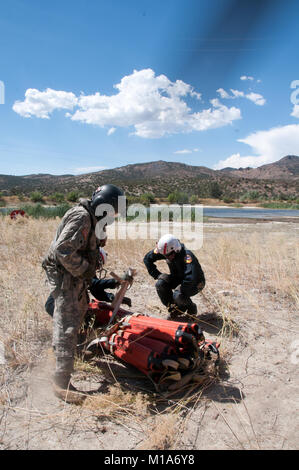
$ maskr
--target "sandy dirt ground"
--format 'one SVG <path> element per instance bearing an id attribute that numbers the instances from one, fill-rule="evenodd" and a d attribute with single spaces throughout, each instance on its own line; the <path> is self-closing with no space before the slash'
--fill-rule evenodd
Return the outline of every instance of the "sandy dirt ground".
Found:
<path id="1" fill-rule="evenodd" d="M 52 393 L 50 376 L 53 369 L 53 360 L 49 352 L 51 333 L 51 320 L 47 319 L 47 333 L 31 367 L 16 368 L 6 381 L 2 381 L 0 408 L 0 449 L 96 449 L 100 450 L 127 449 L 264 449 L 299 449 L 298 402 L 299 326 L 298 307 L 286 296 L 279 296 L 275 290 L 266 288 L 260 281 L 246 286 L 246 293 L 228 279 L 226 285 L 208 277 L 206 290 L 195 298 L 198 308 L 197 320 L 204 330 L 206 337 L 221 340 L 222 362 L 219 380 L 190 394 L 166 399 L 156 395 L 147 379 L 131 368 L 119 363 L 110 356 L 101 356 L 91 364 L 78 361 L 74 381 L 84 391 L 94 391 L 90 398 L 100 397 L 100 401 L 90 402 L 82 406 L 69 405 L 57 399 Z M 167 313 L 158 300 L 153 281 L 144 270 L 140 270 L 130 293 L 134 311 L 164 318 Z M 298 249 L 299 223 L 255 223 L 253 236 L 270 231 L 290 243 L 294 250 Z M 235 235 L 247 233 L 254 226 L 241 223 L 222 224 L 205 224 L 204 241 L 212 247 L 219 234 Z M 122 271 L 122 266 L 116 262 L 113 268 Z M 225 322 L 223 312 L 228 312 L 229 321 Z M 4 366 L 0 366 L 0 375 L 5 376 Z M 213 290 L 209 286 L 209 280 L 213 285 Z"/>

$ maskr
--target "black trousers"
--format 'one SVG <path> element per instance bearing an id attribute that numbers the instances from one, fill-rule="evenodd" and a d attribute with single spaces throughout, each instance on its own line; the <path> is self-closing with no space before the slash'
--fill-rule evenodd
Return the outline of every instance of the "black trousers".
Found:
<path id="1" fill-rule="evenodd" d="M 113 300 L 114 296 L 112 293 L 108 293 L 104 291 L 107 289 L 115 289 L 117 286 L 117 282 L 116 280 L 112 278 L 108 279 L 99 279 L 95 277 L 94 279 L 93 277 L 91 284 L 89 288 L 90 293 L 98 300 L 100 300 L 110 302 Z"/>
<path id="2" fill-rule="evenodd" d="M 186 287 L 182 290 L 181 285 L 181 281 L 170 275 L 164 275 L 164 279 L 158 279 L 155 286 L 159 297 L 161 301 L 165 306 L 169 306 L 171 304 L 176 304 L 183 312 L 193 305 L 193 303 L 190 297 L 196 295 L 199 291 L 198 287 L 194 284 Z"/>

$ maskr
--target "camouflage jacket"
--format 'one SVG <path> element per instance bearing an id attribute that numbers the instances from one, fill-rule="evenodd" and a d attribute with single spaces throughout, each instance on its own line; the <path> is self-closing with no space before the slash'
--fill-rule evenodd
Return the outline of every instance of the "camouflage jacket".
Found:
<path id="1" fill-rule="evenodd" d="M 81 278 L 87 270 L 91 271 L 94 269 L 94 274 L 98 263 L 99 253 L 95 231 L 97 220 L 89 208 L 89 202 L 85 199 L 81 199 L 79 204 L 67 211 L 58 227 L 56 234 L 47 254 L 44 259 L 42 265 L 46 271 L 51 284 L 57 285 L 62 278 L 64 274 L 68 273 L 74 278 Z"/>

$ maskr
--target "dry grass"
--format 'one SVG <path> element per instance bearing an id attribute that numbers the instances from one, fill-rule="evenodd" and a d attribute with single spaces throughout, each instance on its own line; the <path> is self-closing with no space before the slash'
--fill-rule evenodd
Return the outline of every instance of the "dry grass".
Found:
<path id="1" fill-rule="evenodd" d="M 200 252 L 200 258 L 206 268 L 209 278 L 221 283 L 222 288 L 237 289 L 247 292 L 249 288 L 262 289 L 272 293 L 276 292 L 282 296 L 289 298 L 295 305 L 299 305 L 298 291 L 297 287 L 299 282 L 299 247 L 294 234 L 287 240 L 285 234 L 273 233 L 266 230 L 249 235 L 245 232 L 236 234 L 222 235 L 213 240 L 212 246 L 206 242 Z"/>
<path id="2" fill-rule="evenodd" d="M 29 219 L 19 219 L 15 221 L 0 217 L 0 257 L 1 261 L 0 270 L 0 308 L 1 312 L 0 319 L 0 340 L 4 342 L 6 357 L 10 366 L 28 365 L 36 362 L 43 344 L 50 339 L 50 322 L 44 311 L 44 303 L 47 296 L 47 290 L 45 286 L 45 278 L 41 266 L 41 260 L 47 249 L 55 231 L 56 222 L 37 221 Z"/>
<path id="3" fill-rule="evenodd" d="M 244 292 L 248 291 L 248 287 L 266 290 L 270 292 L 276 292 L 283 296 L 287 297 L 298 306 L 299 260 L 299 248 L 295 233 L 290 234 L 290 238 L 286 240 L 285 233 L 272 233 L 266 229 L 248 234 L 246 230 L 238 233 L 227 233 L 220 232 L 211 238 L 206 237 L 201 250 L 195 252 L 204 268 L 207 279 L 207 286 L 211 294 L 217 289 L 238 289 Z M 145 273 L 143 262 L 143 257 L 146 252 L 153 248 L 154 242 L 150 240 L 132 240 L 128 242 L 121 240 L 109 240 L 108 250 L 112 255 L 108 261 L 118 260 L 117 264 L 123 267 L 132 264 L 136 267 L 139 272 Z M 216 298 L 214 294 L 214 300 L 217 305 L 221 297 Z M 165 268 L 165 263 L 161 262 L 161 266 Z"/>
<path id="4" fill-rule="evenodd" d="M 177 431 L 180 430 L 181 422 L 182 421 L 178 415 L 173 413 L 169 413 L 167 414 L 159 414 L 155 417 L 151 427 L 147 432 L 147 436 L 143 441 L 138 447 L 138 450 L 162 450 L 175 449 L 181 433 Z"/>
<path id="5" fill-rule="evenodd" d="M 228 357 L 232 338 L 241 332 L 236 320 L 240 297 L 253 308 L 260 308 L 258 292 L 273 294 L 277 300 L 289 303 L 291 313 L 299 306 L 298 286 L 299 282 L 299 249 L 295 234 L 286 239 L 284 234 L 263 231 L 249 235 L 246 231 L 238 233 L 208 232 L 203 247 L 197 254 L 205 272 L 207 284 L 202 296 L 196 297 L 200 302 L 200 314 L 207 310 L 221 320 L 220 327 L 207 319 L 207 326 L 216 330 L 206 336 L 217 336 L 221 343 L 221 352 Z M 44 311 L 44 303 L 48 294 L 41 262 L 54 236 L 59 220 L 46 220 L 21 219 L 13 221 L 6 217 L 0 217 L 0 341 L 4 342 L 7 364 L 0 367 L 0 406 L 4 406 L 8 399 L 10 408 L 17 396 L 18 376 L 24 381 L 23 372 L 31 366 L 37 363 L 50 344 L 51 334 L 51 320 Z M 169 401 L 166 412 L 156 411 L 153 419 L 153 403 L 149 395 L 125 389 L 116 384 L 110 387 L 108 392 L 91 396 L 85 401 L 84 408 L 95 416 L 138 421 L 146 430 L 139 449 L 171 449 L 179 445 L 180 436 L 176 430 L 184 428 L 190 414 L 202 401 L 203 389 L 196 387 L 180 399 Z M 127 242 L 123 240 L 110 240 L 107 245 L 109 269 L 122 273 L 128 266 L 136 267 L 138 274 L 132 289 L 133 305 L 137 304 L 137 310 L 157 314 L 151 309 L 150 295 L 155 296 L 154 283 L 149 277 L 143 264 L 143 255 L 154 246 L 152 240 L 136 240 Z M 223 295 L 222 290 L 230 290 L 230 296 Z M 83 370 L 92 373 L 92 367 L 86 366 Z M 166 265 L 161 263 L 161 269 L 165 271 Z"/>
<path id="6" fill-rule="evenodd" d="M 96 416 L 107 417 L 117 417 L 122 416 L 140 418 L 145 417 L 148 413 L 149 400 L 145 395 L 139 392 L 137 393 L 121 389 L 123 388 L 118 384 L 109 387 L 109 391 L 107 393 L 103 393 L 88 397 L 82 406 L 90 411 L 91 409 Z"/>

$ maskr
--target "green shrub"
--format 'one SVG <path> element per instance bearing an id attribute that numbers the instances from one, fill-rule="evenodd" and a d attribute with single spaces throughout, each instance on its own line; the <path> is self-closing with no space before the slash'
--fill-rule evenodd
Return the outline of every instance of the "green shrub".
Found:
<path id="1" fill-rule="evenodd" d="M 46 219 L 50 218 L 63 217 L 65 213 L 69 210 L 71 206 L 67 204 L 59 205 L 61 206 L 51 207 L 47 207 L 41 205 L 41 204 L 37 204 L 33 206 L 31 205 L 26 205 L 21 208 L 26 212 L 26 214 L 34 218 L 46 218 Z"/>
<path id="2" fill-rule="evenodd" d="M 260 196 L 260 193 L 257 191 L 249 191 L 248 196 L 249 200 L 258 200 Z"/>
<path id="3" fill-rule="evenodd" d="M 245 203 L 249 202 L 248 201 L 248 198 L 246 194 L 244 194 L 240 197 L 239 201 L 240 199 L 240 202 Z"/>
<path id="4" fill-rule="evenodd" d="M 224 196 L 222 199 L 224 203 L 228 204 L 229 203 L 233 203 L 234 201 L 234 199 L 228 196 Z"/>
<path id="5" fill-rule="evenodd" d="M 151 193 L 145 193 L 140 196 L 140 203 L 146 206 L 148 206 L 155 203 L 155 198 L 153 194 Z"/>
<path id="6" fill-rule="evenodd" d="M 168 202 L 171 204 L 187 204 L 189 200 L 188 196 L 186 193 L 178 191 L 176 191 L 174 192 L 169 194 L 167 198 Z"/>
<path id="7" fill-rule="evenodd" d="M 193 195 L 190 197 L 190 201 L 189 201 L 191 205 L 194 205 L 199 203 L 199 199 L 197 195 Z"/>
<path id="8" fill-rule="evenodd" d="M 64 194 L 60 193 L 56 193 L 54 194 L 49 198 L 53 201 L 60 204 L 64 202 L 65 198 Z"/>
<path id="9" fill-rule="evenodd" d="M 285 194 L 281 193 L 279 195 L 279 199 L 282 201 L 287 201 L 289 200 L 289 196 Z"/>
<path id="10" fill-rule="evenodd" d="M 4 193 L 0 192 L 0 207 L 5 207 L 6 204 L 4 199 L 3 198 L 3 194 Z"/>
<path id="11" fill-rule="evenodd" d="M 72 191 L 68 193 L 66 197 L 69 202 L 77 202 L 79 195 L 78 191 Z"/>
<path id="12" fill-rule="evenodd" d="M 128 205 L 130 205 L 135 204 L 140 202 L 138 196 L 129 195 L 127 196 L 126 197 Z"/>
<path id="13" fill-rule="evenodd" d="M 261 204 L 261 207 L 271 209 L 284 209 L 299 210 L 299 204 L 285 202 L 267 202 L 269 203 L 265 203 Z"/>
<path id="14" fill-rule="evenodd" d="M 220 187 L 218 183 L 219 182 L 211 182 L 209 186 L 209 193 L 210 197 L 214 198 L 219 199 L 223 193 L 223 192 Z"/>
<path id="15" fill-rule="evenodd" d="M 39 202 L 43 202 L 43 196 L 39 191 L 35 191 L 30 194 L 30 198 L 33 202 L 37 203 Z"/>
<path id="16" fill-rule="evenodd" d="M 260 200 L 260 198 L 264 199 L 263 198 L 259 192 L 254 190 L 245 193 L 240 197 L 240 201 L 243 202 L 247 202 Z"/>

